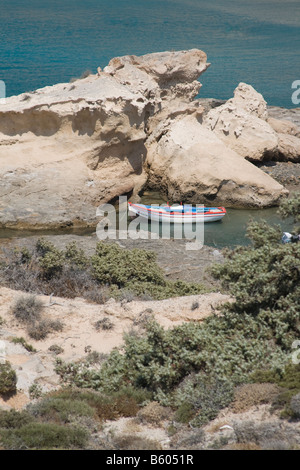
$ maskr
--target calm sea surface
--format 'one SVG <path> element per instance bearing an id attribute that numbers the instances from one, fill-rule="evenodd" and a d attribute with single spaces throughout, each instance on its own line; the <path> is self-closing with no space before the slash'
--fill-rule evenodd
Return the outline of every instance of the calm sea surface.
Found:
<path id="1" fill-rule="evenodd" d="M 234 89 L 241 80 L 250 84 L 262 93 L 269 104 L 287 107 L 295 107 L 291 100 L 293 81 L 300 80 L 300 0 L 213 0 L 6 0 L 0 0 L 1 27 L 0 32 L 0 79 L 5 81 L 8 96 L 79 77 L 84 71 L 89 70 L 95 73 L 98 66 L 104 67 L 112 57 L 129 54 L 141 54 L 159 51 L 199 48 L 206 52 L 211 66 L 200 80 L 202 84 L 201 96 L 225 99 L 231 97 Z"/>

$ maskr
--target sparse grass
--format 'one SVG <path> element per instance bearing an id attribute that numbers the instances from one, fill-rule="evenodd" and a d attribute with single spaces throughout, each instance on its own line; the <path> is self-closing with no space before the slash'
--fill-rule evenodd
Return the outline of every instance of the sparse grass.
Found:
<path id="1" fill-rule="evenodd" d="M 245 451 L 255 451 L 262 450 L 262 448 L 258 445 L 256 443 L 250 442 L 246 442 L 244 443 L 239 443 L 229 444 L 231 445 L 227 448 L 230 450 Z"/>
<path id="2" fill-rule="evenodd" d="M 249 420 L 250 421 L 239 421 L 234 424 L 234 429 L 238 444 L 244 444 L 251 443 L 255 444 L 263 449 L 267 449 L 271 450 L 278 449 L 276 450 L 287 449 L 298 442 L 298 430 L 291 427 L 287 428 L 283 428 L 281 421 L 257 422 Z"/>
<path id="3" fill-rule="evenodd" d="M 90 351 L 87 356 L 85 360 L 85 362 L 89 365 L 102 364 L 107 358 L 107 354 L 96 352 L 98 351 Z"/>
<path id="4" fill-rule="evenodd" d="M 300 417 L 300 393 L 298 393 L 291 398 L 290 404 L 290 408 L 292 412 L 292 416 L 295 418 L 299 419 Z"/>
<path id="5" fill-rule="evenodd" d="M 183 431 L 174 433 L 172 440 L 172 448 L 181 449 L 194 449 L 196 450 L 201 448 L 201 446 L 205 440 L 205 432 L 200 427 L 195 429 L 190 429 Z"/>
<path id="6" fill-rule="evenodd" d="M 58 396 L 46 396 L 36 403 L 29 406 L 28 410 L 34 417 L 46 422 L 55 422 L 61 424 L 65 424 L 70 422 L 72 417 L 94 417 L 95 411 L 87 402 L 79 399 L 72 399 L 62 398 Z"/>
<path id="7" fill-rule="evenodd" d="M 51 394 L 49 396 L 59 399 L 73 401 L 80 401 L 86 404 L 94 410 L 95 414 L 99 420 L 104 421 L 108 419 L 113 420 L 119 417 L 135 417 L 141 405 L 150 395 L 140 390 L 135 390 L 129 387 L 127 388 L 122 388 L 117 392 L 107 395 L 90 390 L 86 390 L 70 388 L 65 388 Z"/>
<path id="8" fill-rule="evenodd" d="M 25 349 L 29 352 L 37 352 L 37 351 L 33 346 L 28 343 L 27 342 L 23 337 L 12 337 L 10 341 L 15 344 L 21 344 L 24 348 Z"/>

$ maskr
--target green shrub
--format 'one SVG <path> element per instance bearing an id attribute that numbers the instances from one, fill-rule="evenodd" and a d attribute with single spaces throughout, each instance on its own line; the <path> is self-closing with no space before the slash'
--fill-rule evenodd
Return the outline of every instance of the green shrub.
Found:
<path id="1" fill-rule="evenodd" d="M 26 411 L 17 411 L 13 409 L 12 409 L 8 411 L 4 410 L 0 410 L 0 430 L 1 428 L 8 429 L 17 429 L 32 422 L 35 419 Z"/>
<path id="2" fill-rule="evenodd" d="M 234 388 L 230 380 L 222 380 L 212 376 L 208 378 L 204 373 L 199 374 L 192 374 L 186 377 L 176 390 L 174 399 L 174 403 L 178 408 L 175 417 L 178 421 L 189 422 L 194 426 L 200 427 L 217 416 L 220 410 L 228 405 L 233 399 L 233 395 Z"/>
<path id="3" fill-rule="evenodd" d="M 17 379 L 16 373 L 9 362 L 7 361 L 4 363 L 0 363 L 0 395 L 4 396 L 9 395 L 16 393 L 16 389 Z"/>
<path id="4" fill-rule="evenodd" d="M 257 383 L 267 382 L 275 384 L 281 388 L 273 404 L 274 408 L 281 409 L 282 411 L 281 416 L 287 418 L 298 418 L 296 411 L 296 415 L 291 405 L 293 402 L 293 397 L 297 396 L 300 392 L 300 364 L 290 364 L 289 362 L 283 370 L 279 370 L 275 368 L 271 369 L 265 369 L 263 370 L 259 369 L 252 374 L 250 376 L 251 381 Z"/>
<path id="5" fill-rule="evenodd" d="M 291 346 L 294 340 L 299 334 L 300 286 L 300 243 L 290 243 L 286 244 L 280 243 L 280 234 L 277 228 L 269 227 L 264 223 L 251 223 L 248 227 L 248 234 L 254 246 L 240 247 L 225 254 L 225 262 L 212 268 L 212 273 L 216 278 L 221 279 L 224 288 L 228 290 L 234 298 L 234 302 L 226 305 L 221 310 L 223 315 L 230 317 L 235 322 L 238 315 L 248 316 L 255 319 L 257 331 L 266 331 L 265 339 L 275 343 L 277 349 L 287 353 L 291 351 Z M 291 198 L 284 208 L 285 215 L 291 215 L 295 217 L 293 201 Z"/>
<path id="6" fill-rule="evenodd" d="M 120 288 L 125 287 L 134 280 L 142 283 L 149 282 L 161 285 L 165 285 L 165 279 L 162 271 L 155 262 L 155 253 L 139 249 L 128 250 L 121 248 L 119 245 L 100 242 L 97 243 L 95 255 L 92 256 L 92 265 L 95 278 L 102 284 L 116 285 Z"/>
<path id="7" fill-rule="evenodd" d="M 300 220 L 300 192 L 294 194 L 292 198 L 288 198 L 283 200 L 280 205 L 278 211 L 282 218 L 293 217 L 294 217 L 295 222 L 299 222 Z"/>
<path id="8" fill-rule="evenodd" d="M 192 420 L 195 415 L 195 411 L 191 403 L 185 402 L 187 403 L 181 403 L 178 407 L 174 416 L 174 420 L 178 422 L 187 424 L 188 423 Z"/>
<path id="9" fill-rule="evenodd" d="M 53 449 L 80 449 L 84 448 L 88 440 L 88 432 L 80 428 L 59 425 L 54 423 L 48 423 L 32 422 L 14 430 L 15 431 L 4 429 L 0 430 L 0 441 L 5 449 L 17 450 L 26 449 L 38 449 L 42 450 Z"/>
<path id="10" fill-rule="evenodd" d="M 43 395 L 42 388 L 39 384 L 35 383 L 33 383 L 29 388 L 28 393 L 29 391 L 29 395 L 32 400 L 39 398 Z"/>
<path id="11" fill-rule="evenodd" d="M 77 267 L 81 269 L 86 269 L 89 264 L 89 260 L 82 249 L 77 248 L 76 242 L 72 242 L 67 245 L 67 246 L 64 252 L 64 256 L 66 260 L 67 261 L 73 264 Z"/>
<path id="12" fill-rule="evenodd" d="M 33 405 L 31 405 L 27 408 L 30 413 L 36 418 L 40 418 L 44 421 L 53 421 L 61 423 L 61 424 L 70 422 L 73 417 L 94 417 L 94 410 L 89 404 L 84 401 L 77 399 L 70 399 L 53 396 L 46 396 Z"/>
<path id="13" fill-rule="evenodd" d="M 135 249 L 129 250 L 121 248 L 119 245 L 110 243 L 100 242 L 97 245 L 95 254 L 91 258 L 93 273 L 94 277 L 102 284 L 106 284 L 116 287 L 115 295 L 121 297 L 124 292 L 129 292 L 133 295 L 140 297 L 140 296 L 147 295 L 154 299 L 161 299 L 165 298 L 203 293 L 208 290 L 201 285 L 194 283 L 189 283 L 182 281 L 167 281 L 163 272 L 156 262 L 156 257 L 155 253 L 141 249 Z"/>
<path id="14" fill-rule="evenodd" d="M 37 241 L 35 246 L 37 254 L 42 257 L 44 257 L 47 253 L 56 252 L 57 252 L 57 250 L 53 243 L 52 243 L 44 238 L 39 238 Z"/>
<path id="15" fill-rule="evenodd" d="M 130 301 L 137 298 L 146 299 L 162 299 L 174 296 L 189 295 L 203 293 L 209 291 L 203 285 L 181 281 L 170 281 L 166 279 L 163 270 L 158 266 L 154 252 L 138 249 L 125 249 L 114 243 L 99 242 L 96 247 L 94 255 L 88 257 L 73 241 L 63 250 L 59 250 L 50 242 L 43 238 L 39 238 L 32 252 L 23 253 L 24 249 L 16 249 L 9 253 L 4 264 L 5 268 L 0 271 L 0 284 L 29 292 L 42 292 L 46 294 L 72 298 L 80 296 L 92 302 L 103 303 L 112 297 L 118 300 L 125 300 Z"/>
<path id="16" fill-rule="evenodd" d="M 62 272 L 64 263 L 63 261 L 62 254 L 57 250 L 51 252 L 47 252 L 40 260 L 40 266 L 42 270 L 42 274 L 44 278 L 49 279 L 50 279 L 55 276 Z"/>
<path id="17" fill-rule="evenodd" d="M 117 390 L 124 384 L 129 384 L 133 387 L 147 390 L 152 394 L 152 398 L 165 405 L 173 404 L 173 393 L 183 380 L 192 373 L 202 372 L 209 377 L 218 376 L 221 381 L 229 377 L 234 386 L 247 380 L 250 373 L 268 359 L 269 364 L 283 364 L 287 359 L 286 354 L 277 351 L 273 343 L 269 343 L 268 332 L 264 330 L 258 332 L 254 318 L 238 316 L 239 321 L 235 323 L 235 327 L 230 326 L 231 321 L 223 317 L 212 316 L 208 318 L 200 324 L 194 323 L 188 323 L 166 330 L 151 319 L 144 327 L 144 332 L 140 335 L 125 335 L 122 353 L 115 350 L 110 354 L 99 370 L 89 368 L 82 364 L 67 364 L 62 361 L 57 362 L 56 370 L 65 383 L 75 384 L 80 387 L 87 387 L 107 393 L 111 393 Z"/>

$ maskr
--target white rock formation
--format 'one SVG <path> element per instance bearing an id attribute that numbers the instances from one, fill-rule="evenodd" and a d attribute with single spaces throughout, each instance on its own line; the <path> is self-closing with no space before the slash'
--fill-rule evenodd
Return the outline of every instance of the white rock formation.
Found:
<path id="1" fill-rule="evenodd" d="M 193 49 L 189 51 L 163 52 L 141 56 L 126 56 L 113 59 L 104 70 L 98 69 L 97 73 L 71 83 L 64 83 L 8 98 L 0 110 L 0 227 L 28 228 L 93 226 L 97 224 L 96 208 L 99 204 L 114 200 L 118 195 L 135 194 L 144 186 L 159 187 L 171 198 L 184 197 L 186 202 L 216 202 L 224 204 L 262 207 L 277 204 L 280 198 L 286 195 L 286 190 L 245 160 L 257 161 L 269 156 L 299 161 L 299 134 L 297 128 L 269 120 L 265 100 L 250 86 L 242 83 L 238 86 L 232 99 L 208 112 L 203 119 L 203 109 L 196 97 L 201 86 L 198 78 L 209 66 L 204 51 Z"/>
<path id="2" fill-rule="evenodd" d="M 266 103 L 262 96 L 258 93 L 250 86 L 240 82 L 234 93 L 234 97 L 221 106 L 211 110 L 207 115 L 205 119 L 204 125 L 218 135 L 219 138 L 230 148 L 236 151 L 239 155 L 252 161 L 259 161 L 263 159 L 265 155 L 274 153 L 278 145 L 278 138 L 276 133 L 272 127 L 266 122 L 267 114 Z"/>
<path id="3" fill-rule="evenodd" d="M 204 120 L 204 125 L 218 135 L 228 147 L 234 150 L 243 157 L 254 162 L 266 159 L 278 159 L 285 160 L 300 161 L 300 139 L 297 137 L 299 129 L 291 123 L 279 121 L 268 117 L 267 105 L 262 95 L 256 91 L 253 87 L 244 83 L 240 83 L 234 92 L 234 97 L 230 99 L 222 105 L 209 111 Z M 286 137 L 285 134 L 289 134 L 293 137 Z"/>
<path id="4" fill-rule="evenodd" d="M 149 180 L 152 187 L 163 188 L 169 199 L 178 201 L 187 200 L 191 203 L 203 203 L 213 205 L 226 205 L 240 207 L 255 206 L 259 207 L 271 205 L 279 201 L 284 192 L 283 187 L 248 161 L 243 159 L 233 150 L 226 146 L 222 140 L 213 132 L 201 124 L 195 115 L 188 115 L 168 123 L 165 132 L 155 141 L 150 144 L 148 150 L 147 163 L 149 167 Z"/>
<path id="5" fill-rule="evenodd" d="M 134 93 L 111 77 L 103 74 L 99 77 L 94 75 L 70 84 L 61 84 L 41 89 L 33 93 L 8 98 L 0 111 L 0 166 L 1 184 L 0 188 L 1 220 L 2 224 L 8 226 L 20 225 L 41 227 L 54 225 L 59 226 L 95 223 L 96 206 L 121 194 L 131 192 L 142 176 L 145 153 L 144 141 L 146 136 L 144 131 L 145 111 L 148 102 L 138 92 Z"/>

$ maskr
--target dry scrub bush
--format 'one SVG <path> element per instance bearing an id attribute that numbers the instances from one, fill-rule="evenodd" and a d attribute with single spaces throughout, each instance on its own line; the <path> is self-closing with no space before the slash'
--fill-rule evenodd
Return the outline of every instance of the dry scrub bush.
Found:
<path id="1" fill-rule="evenodd" d="M 171 444 L 171 449 L 177 449 L 186 450 L 184 449 L 195 450 L 200 449 L 205 441 L 205 432 L 200 427 L 195 429 L 182 431 L 175 434 L 172 439 Z"/>
<path id="2" fill-rule="evenodd" d="M 17 319 L 24 323 L 30 324 L 39 320 L 40 320 L 42 311 L 44 306 L 42 301 L 38 299 L 35 295 L 28 295 L 30 296 L 23 295 L 16 299 L 12 307 L 12 312 L 16 319 Z"/>
<path id="3" fill-rule="evenodd" d="M 121 450 L 162 450 L 162 447 L 160 443 L 154 440 L 149 439 L 142 437 L 129 434 L 121 434 L 123 435 L 118 435 L 112 438 L 112 442 L 116 449 Z"/>
<path id="4" fill-rule="evenodd" d="M 53 320 L 43 319 L 38 322 L 34 323 L 29 326 L 27 330 L 30 337 L 35 340 L 37 341 L 45 339 L 51 332 L 58 331 L 62 331 L 63 327 L 63 324 L 58 320 Z"/>
<path id="5" fill-rule="evenodd" d="M 245 384 L 238 387 L 235 391 L 234 400 L 230 407 L 234 413 L 238 413 L 246 411 L 250 409 L 251 407 L 263 404 L 272 403 L 279 393 L 280 389 L 276 384 L 266 383 L 254 383 L 252 384 Z"/>
<path id="6" fill-rule="evenodd" d="M 112 321 L 107 317 L 104 317 L 100 319 L 95 323 L 95 327 L 97 331 L 102 330 L 110 330 L 114 328 L 114 325 Z"/>
<path id="7" fill-rule="evenodd" d="M 28 296 L 22 296 L 17 299 L 12 306 L 11 310 L 13 315 L 19 320 L 26 325 L 28 335 L 33 339 L 37 340 L 41 340 L 46 338 L 48 334 L 54 331 L 62 331 L 63 325 L 61 321 L 57 320 L 52 320 L 48 319 L 43 315 L 43 311 L 44 305 L 42 301 L 38 299 L 33 294 Z"/>
<path id="8" fill-rule="evenodd" d="M 298 444 L 299 438 L 299 432 L 297 428 L 288 424 L 282 425 L 284 424 L 277 420 L 275 421 L 263 422 L 259 423 L 252 421 L 237 422 L 233 424 L 237 440 L 239 444 L 253 443 L 266 450 L 280 450 L 289 449 Z"/>
<path id="9" fill-rule="evenodd" d="M 262 450 L 262 448 L 258 445 L 254 443 L 250 442 L 246 443 L 238 443 L 230 444 L 227 449 L 229 450 L 250 451 L 255 451 Z"/>
<path id="10" fill-rule="evenodd" d="M 143 423 L 148 423 L 154 425 L 160 425 L 162 421 L 170 419 L 172 415 L 171 409 L 166 407 L 161 406 L 158 402 L 150 402 L 138 412 L 137 417 L 138 420 Z"/>
<path id="11" fill-rule="evenodd" d="M 290 403 L 290 407 L 293 413 L 293 417 L 297 419 L 299 419 L 300 417 L 300 392 L 292 397 Z"/>

